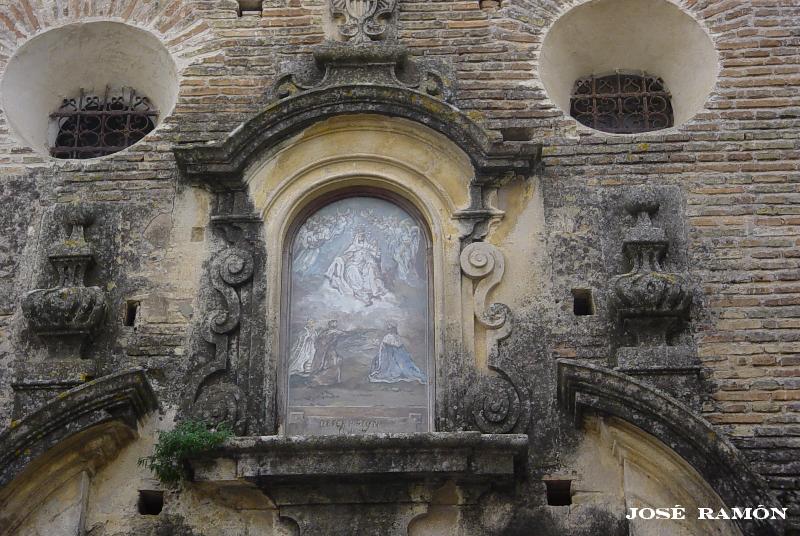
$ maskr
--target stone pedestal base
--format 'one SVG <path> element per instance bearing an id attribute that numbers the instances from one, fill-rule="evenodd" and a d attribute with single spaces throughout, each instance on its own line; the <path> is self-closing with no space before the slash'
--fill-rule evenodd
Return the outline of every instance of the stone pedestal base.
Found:
<path id="1" fill-rule="evenodd" d="M 94 360 L 74 359 L 67 359 L 57 360 L 53 359 L 35 362 L 25 361 L 17 361 L 14 365 L 14 373 L 12 385 L 14 392 L 14 402 L 12 418 L 18 420 L 40 407 L 61 393 L 93 379 L 96 375 L 96 364 Z"/>
<path id="2" fill-rule="evenodd" d="M 618 349 L 616 370 L 637 378 L 668 393 L 687 404 L 695 408 L 699 407 L 700 379 L 700 369 L 699 362 L 692 348 L 685 346 L 657 346 L 653 347 L 623 347 Z"/>

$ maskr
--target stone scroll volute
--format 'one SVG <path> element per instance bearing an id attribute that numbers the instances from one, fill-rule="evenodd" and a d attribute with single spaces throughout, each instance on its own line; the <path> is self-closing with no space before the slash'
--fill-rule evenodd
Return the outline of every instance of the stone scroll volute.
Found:
<path id="1" fill-rule="evenodd" d="M 470 425 L 485 433 L 501 433 L 524 432 L 528 425 L 530 409 L 529 395 L 527 389 L 515 375 L 501 366 L 499 351 L 499 343 L 509 336 L 513 329 L 513 315 L 511 309 L 504 303 L 491 303 L 487 305 L 489 293 L 501 282 L 505 271 L 505 260 L 498 248 L 486 242 L 473 242 L 461 252 L 460 261 L 462 273 L 473 282 L 473 301 L 475 329 L 484 331 L 486 344 L 485 353 L 485 362 L 488 372 L 480 372 L 481 350 L 476 349 L 476 363 L 479 369 L 479 375 L 468 391 L 467 400 Z"/>

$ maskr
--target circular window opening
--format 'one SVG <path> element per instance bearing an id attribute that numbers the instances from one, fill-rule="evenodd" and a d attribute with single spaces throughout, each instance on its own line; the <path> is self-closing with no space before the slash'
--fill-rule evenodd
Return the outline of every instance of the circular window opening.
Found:
<path id="1" fill-rule="evenodd" d="M 678 126 L 689 120 L 702 109 L 716 82 L 719 70 L 718 54 L 709 36 L 697 21 L 668 0 L 592 0 L 572 9 L 555 21 L 545 37 L 540 56 L 540 76 L 549 97 L 563 111 L 590 128 L 615 134 L 643 132 Z"/>
<path id="2" fill-rule="evenodd" d="M 178 96 L 178 79 L 177 68 L 169 52 L 157 37 L 148 32 L 122 23 L 99 21 L 69 25 L 53 29 L 34 37 L 19 48 L 11 59 L 0 83 L 1 102 L 12 130 L 22 143 L 43 154 L 64 159 L 96 158 L 114 153 L 133 145 L 157 127 L 161 121 L 171 113 Z"/>

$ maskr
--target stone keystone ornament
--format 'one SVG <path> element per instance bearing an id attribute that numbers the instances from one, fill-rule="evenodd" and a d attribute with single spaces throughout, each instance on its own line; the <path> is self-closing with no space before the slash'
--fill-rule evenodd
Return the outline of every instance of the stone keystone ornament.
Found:
<path id="1" fill-rule="evenodd" d="M 339 24 L 339 31 L 345 39 L 354 44 L 361 44 L 380 39 L 387 29 L 387 25 L 382 19 L 390 17 L 396 6 L 396 0 L 331 0 L 331 11 L 334 18 L 344 18 L 343 22 Z"/>
<path id="2" fill-rule="evenodd" d="M 54 288 L 31 290 L 23 299 L 22 308 L 33 332 L 43 337 L 49 344 L 52 357 L 63 359 L 80 358 L 82 347 L 88 335 L 99 326 L 106 314 L 106 299 L 104 291 L 98 287 L 85 287 L 84 280 L 86 271 L 94 260 L 92 249 L 85 239 L 84 229 L 93 223 L 94 215 L 90 207 L 83 205 L 74 205 L 67 208 L 62 220 L 71 227 L 68 237 L 55 247 L 48 257 L 58 273 L 58 280 Z"/>

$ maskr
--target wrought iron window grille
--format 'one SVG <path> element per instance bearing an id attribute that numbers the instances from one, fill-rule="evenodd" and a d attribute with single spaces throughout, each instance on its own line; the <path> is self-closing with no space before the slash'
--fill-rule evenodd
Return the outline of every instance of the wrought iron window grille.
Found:
<path id="1" fill-rule="evenodd" d="M 55 122 L 58 130 L 54 144 L 49 151 L 53 157 L 64 159 L 87 159 L 108 155 L 122 150 L 136 143 L 154 129 L 159 113 L 146 96 L 139 94 L 131 88 L 124 88 L 115 91 L 107 86 L 103 96 L 85 92 L 82 88 L 78 98 L 65 98 L 58 110 L 51 115 L 51 121 Z"/>
<path id="2" fill-rule="evenodd" d="M 673 126 L 674 120 L 671 95 L 667 90 L 662 79 L 645 73 L 631 74 L 617 73 L 601 77 L 590 76 L 576 80 L 570 103 L 570 115 L 582 124 L 594 129 L 611 133 L 637 133 L 658 130 Z"/>

